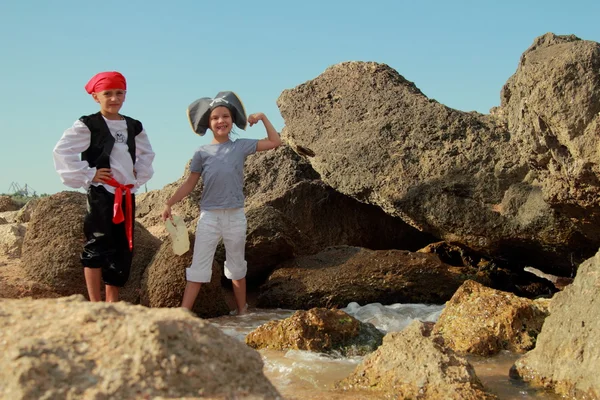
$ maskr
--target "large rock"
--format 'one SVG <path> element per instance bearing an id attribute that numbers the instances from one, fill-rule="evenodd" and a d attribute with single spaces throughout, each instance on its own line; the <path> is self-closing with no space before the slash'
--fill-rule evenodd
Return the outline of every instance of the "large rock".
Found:
<path id="1" fill-rule="evenodd" d="M 415 321 L 402 331 L 389 333 L 383 338 L 383 344 L 374 352 L 366 356 L 363 362 L 357 366 L 352 374 L 337 384 L 338 387 L 346 389 L 365 389 L 380 393 L 383 398 L 408 399 L 453 400 L 495 399 L 495 396 L 485 392 L 470 363 L 445 346 L 442 339 L 430 337 L 431 328 L 419 321 Z"/>
<path id="2" fill-rule="evenodd" d="M 315 307 L 345 307 L 352 301 L 360 304 L 377 303 L 388 304 L 403 303 L 418 303 L 441 304 L 450 299 L 466 278 L 476 278 L 476 272 L 466 268 L 452 267 L 440 261 L 436 255 L 410 252 L 403 250 L 379 250 L 375 251 L 356 247 L 341 246 L 327 249 L 315 255 L 300 257 L 283 263 L 261 287 L 257 303 L 259 307 L 278 307 L 294 309 L 309 309 Z"/>
<path id="3" fill-rule="evenodd" d="M 0 252 L 11 257 L 19 257 L 21 256 L 23 241 L 26 231 L 26 227 L 21 224 L 4 224 L 0 226 Z"/>
<path id="4" fill-rule="evenodd" d="M 83 233 L 83 222 L 86 211 L 86 195 L 77 192 L 65 191 L 51 196 L 42 198 L 36 207 L 27 228 L 22 249 L 22 266 L 25 273 L 30 279 L 49 286 L 55 291 L 64 295 L 79 294 L 87 294 L 80 256 L 85 239 Z M 142 226 L 136 222 L 134 236 L 134 256 L 129 280 L 125 287 L 120 291 L 120 299 L 133 303 L 139 302 L 140 283 L 143 273 L 160 245 L 160 241 L 153 236 Z"/>
<path id="5" fill-rule="evenodd" d="M 597 253 L 594 257 L 584 262 L 580 267 L 573 283 L 555 295 L 550 304 L 550 316 L 546 319 L 534 349 L 516 362 L 512 372 L 516 375 L 531 383 L 549 388 L 566 397 L 582 399 L 600 399 L 600 375 L 597 371 L 600 367 L 600 300 L 600 253 Z"/>
<path id="6" fill-rule="evenodd" d="M 153 309 L 121 303 L 113 304 L 85 302 L 81 295 L 55 300 L 0 300 L 0 325 L 3 329 L 0 344 L 0 396 L 6 399 L 142 399 L 175 398 L 198 399 L 202 398 L 229 399 L 238 398 L 275 399 L 280 397 L 277 391 L 263 374 L 263 363 L 259 354 L 242 343 L 228 336 L 217 328 L 181 309 Z"/>
<path id="7" fill-rule="evenodd" d="M 290 219 L 286 217 L 284 213 L 270 206 L 262 205 L 246 210 L 248 224 L 246 240 L 246 258 L 248 265 L 247 281 L 251 287 L 256 283 L 263 283 L 275 266 L 298 255 L 307 254 L 310 250 L 311 239 L 302 233 Z M 222 245 L 217 249 L 216 259 L 222 263 L 225 259 L 225 249 Z"/>
<path id="8" fill-rule="evenodd" d="M 556 202 L 547 200 L 535 171 L 530 168 L 528 149 L 522 149 L 520 136 L 513 138 L 504 114 L 490 116 L 454 110 L 426 97 L 417 87 L 386 65 L 366 62 L 345 62 L 331 67 L 318 77 L 282 93 L 277 102 L 286 124 L 282 136 L 291 146 L 313 155 L 309 160 L 324 182 L 338 191 L 361 201 L 379 206 L 388 214 L 398 216 L 419 229 L 447 241 L 458 242 L 493 256 L 501 256 L 565 274 L 573 273 L 573 265 L 593 254 L 600 241 L 582 230 L 571 218 L 575 215 L 558 208 Z M 588 59 L 575 58 L 572 62 L 580 67 L 571 69 L 573 74 L 598 72 L 595 56 L 588 52 Z M 589 99 L 589 113 L 598 112 L 597 94 Z M 543 68 L 555 68 L 551 64 Z"/>
<path id="9" fill-rule="evenodd" d="M 311 240 L 303 245 L 308 248 L 310 253 L 315 253 L 329 246 L 346 245 L 378 249 L 398 248 L 416 250 L 435 239 L 419 231 L 408 225 L 398 217 L 389 216 L 378 207 L 360 202 L 338 192 L 323 182 L 305 158 L 298 155 L 288 146 L 284 145 L 272 152 L 258 153 L 248 158 L 245 170 L 245 188 L 248 208 L 261 205 L 268 205 L 278 210 L 294 223 L 294 227 Z"/>
<path id="10" fill-rule="evenodd" d="M 290 317 L 280 321 L 271 321 L 259 327 L 247 335 L 245 341 L 249 346 L 256 349 L 295 350 L 305 350 L 322 353 L 340 354 L 344 356 L 362 356 L 375 350 L 382 342 L 383 334 L 371 324 L 362 322 L 340 310 L 320 308 L 315 308 L 307 311 L 297 311 Z"/>
<path id="11" fill-rule="evenodd" d="M 190 266 L 193 254 L 195 234 L 190 234 L 190 250 L 179 257 L 173 253 L 171 239 L 167 238 L 162 244 L 151 263 L 145 271 L 141 285 L 141 304 L 151 307 L 180 307 L 186 284 L 186 268 Z M 221 289 L 220 283 L 223 273 L 220 265 L 214 261 L 212 271 L 211 282 L 203 285 L 193 308 L 194 312 L 201 317 L 206 318 L 216 317 L 228 314 L 229 310 Z"/>
<path id="12" fill-rule="evenodd" d="M 512 294 L 488 288 L 476 282 L 467 280 L 447 303 L 435 326 L 433 333 L 444 337 L 446 345 L 459 353 L 466 353 L 484 356 L 494 355 L 502 350 L 507 350 L 519 353 L 523 353 L 535 347 L 537 337 L 547 315 L 547 300 L 534 301 L 516 296 Z"/>
<path id="13" fill-rule="evenodd" d="M 598 242 L 600 235 L 600 211 L 597 200 L 600 189 L 600 175 L 597 142 L 600 131 L 600 43 L 582 40 L 573 35 L 561 36 L 548 33 L 535 39 L 532 45 L 523 53 L 516 72 L 503 87 L 501 95 L 501 106 L 495 111 L 506 119 L 508 128 L 513 135 L 515 144 L 521 148 L 532 168 L 536 170 L 545 200 L 555 208 L 574 218 L 581 231 Z"/>
<path id="14" fill-rule="evenodd" d="M 251 207 L 267 203 L 274 199 L 284 196 L 290 188 L 301 182 L 319 180 L 319 175 L 313 168 L 307 160 L 296 153 L 288 146 L 284 144 L 274 150 L 265 152 L 260 152 L 248 157 L 244 170 L 244 190 L 246 197 L 246 207 Z"/>

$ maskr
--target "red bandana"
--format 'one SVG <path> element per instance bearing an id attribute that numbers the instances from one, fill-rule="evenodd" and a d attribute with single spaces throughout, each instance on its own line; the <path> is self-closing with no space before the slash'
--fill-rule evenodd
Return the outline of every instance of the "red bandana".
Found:
<path id="1" fill-rule="evenodd" d="M 101 92 L 105 90 L 112 89 L 119 89 L 126 90 L 126 81 L 124 76 L 120 73 L 115 71 L 109 72 L 102 72 L 97 74 L 93 77 L 90 80 L 85 86 L 85 90 L 86 90 L 88 94 Z"/>

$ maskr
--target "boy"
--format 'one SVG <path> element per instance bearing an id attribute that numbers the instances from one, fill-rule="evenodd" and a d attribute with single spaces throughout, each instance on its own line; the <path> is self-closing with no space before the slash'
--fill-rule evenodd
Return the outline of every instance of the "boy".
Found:
<path id="1" fill-rule="evenodd" d="M 87 188 L 88 211 L 84 221 L 84 232 L 86 240 L 81 256 L 90 301 L 101 301 L 101 279 L 106 285 L 106 302 L 116 302 L 119 298 L 119 287 L 123 287 L 128 280 L 133 254 L 133 229 L 135 210 L 135 192 L 154 175 L 152 164 L 155 155 L 141 122 L 119 114 L 126 96 L 126 80 L 122 74 L 113 71 L 97 73 L 86 85 L 85 89 L 100 106 L 100 112 L 82 117 L 65 131 L 53 151 L 55 167 L 63 183 L 71 188 Z"/>

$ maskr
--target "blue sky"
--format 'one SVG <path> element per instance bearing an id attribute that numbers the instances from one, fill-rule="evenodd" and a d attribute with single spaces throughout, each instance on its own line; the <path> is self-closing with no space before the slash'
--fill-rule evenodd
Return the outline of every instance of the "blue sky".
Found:
<path id="1" fill-rule="evenodd" d="M 80 117 L 98 111 L 97 105 L 83 89 L 89 78 L 99 71 L 118 70 L 128 79 L 128 94 L 122 113 L 143 121 L 156 153 L 154 178 L 148 183 L 148 190 L 159 189 L 179 178 L 197 146 L 210 141 L 210 131 L 203 139 L 192 133 L 186 118 L 186 106 L 197 98 L 213 96 L 222 90 L 234 90 L 242 98 L 249 113 L 263 111 L 279 131 L 285 125 L 275 103 L 281 92 L 318 76 L 329 66 L 345 61 L 372 61 L 386 63 L 417 85 L 427 96 L 456 109 L 486 113 L 498 104 L 501 87 L 515 71 L 520 57 L 536 37 L 548 32 L 576 35 L 585 40 L 600 41 L 600 1 L 483 1 L 344 1 L 306 0 L 291 2 L 282 1 L 122 0 L 55 0 L 5 0 L 0 2 L 0 75 L 2 91 L 0 98 L 0 168 L 0 192 L 8 193 L 12 182 L 49 194 L 66 190 L 53 168 L 52 150 L 64 130 Z M 242 132 L 241 136 L 259 138 L 265 135 L 261 124 Z"/>

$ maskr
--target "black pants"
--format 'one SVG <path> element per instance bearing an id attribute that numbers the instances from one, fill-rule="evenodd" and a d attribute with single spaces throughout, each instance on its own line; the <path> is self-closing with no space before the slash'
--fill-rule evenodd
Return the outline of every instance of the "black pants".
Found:
<path id="1" fill-rule="evenodd" d="M 90 186 L 87 193 L 88 211 L 84 221 L 84 233 L 87 240 L 81 255 L 82 266 L 92 268 L 101 268 L 104 284 L 120 287 L 124 286 L 129 277 L 133 256 L 133 252 L 129 250 L 129 245 L 125 228 L 125 222 L 116 225 L 112 221 L 113 215 L 114 195 L 106 190 L 103 186 Z M 135 216 L 135 196 L 132 194 L 132 220 Z M 127 217 L 125 210 L 126 201 L 124 197 L 122 202 L 123 214 Z"/>

